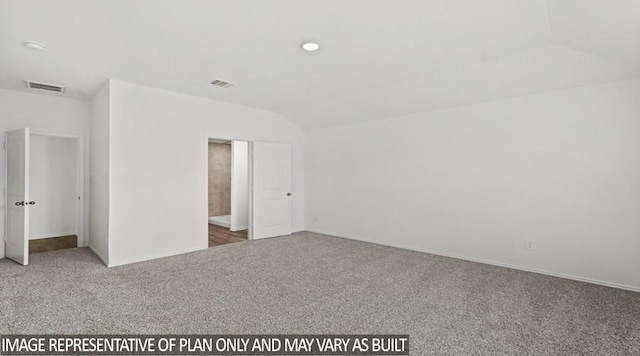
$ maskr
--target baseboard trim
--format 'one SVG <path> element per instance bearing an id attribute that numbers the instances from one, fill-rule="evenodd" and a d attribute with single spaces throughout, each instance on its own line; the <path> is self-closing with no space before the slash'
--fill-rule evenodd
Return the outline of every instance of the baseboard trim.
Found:
<path id="1" fill-rule="evenodd" d="M 107 267 L 114 267 L 126 265 L 136 263 L 148 261 L 162 258 L 185 254 L 200 251 L 208 249 L 206 248 L 194 248 L 166 254 L 162 254 L 154 256 L 130 259 L 108 264 Z"/>
<path id="2" fill-rule="evenodd" d="M 30 235 L 29 240 L 35 240 L 39 239 L 52 238 L 65 236 L 69 236 L 73 235 L 77 236 L 77 232 L 76 231 L 73 231 L 69 232 L 63 232 L 57 233 L 43 234 L 31 236 Z"/>
<path id="3" fill-rule="evenodd" d="M 93 246 L 89 245 L 89 249 L 103 262 L 105 266 L 109 266 L 108 260 L 99 252 Z"/>
<path id="4" fill-rule="evenodd" d="M 234 232 L 238 231 L 247 230 L 248 228 L 248 226 L 240 226 L 242 227 L 238 227 L 230 228 L 230 231 Z"/>
<path id="5" fill-rule="evenodd" d="M 409 247 L 405 245 L 378 241 L 349 235 L 339 234 L 312 229 L 307 229 L 306 231 L 319 234 L 346 239 L 353 240 L 402 249 L 414 251 L 469 261 L 501 267 L 546 275 L 583 282 L 636 292 L 640 292 L 640 287 L 636 287 L 627 285 L 609 282 L 583 277 L 532 268 L 526 267 L 488 260 L 481 259 L 460 255 L 420 248 Z"/>

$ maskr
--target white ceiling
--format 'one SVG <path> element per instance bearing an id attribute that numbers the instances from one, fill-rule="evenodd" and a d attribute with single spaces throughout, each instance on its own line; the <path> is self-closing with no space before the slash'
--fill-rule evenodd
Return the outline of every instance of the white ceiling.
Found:
<path id="1" fill-rule="evenodd" d="M 67 96 L 86 100 L 108 77 L 120 80 L 279 112 L 303 128 L 312 129 L 401 115 L 421 111 L 468 104 L 640 76 L 640 0 L 225 0 L 0 0 L 0 88 L 23 90 L 22 79 L 68 86 Z M 317 41 L 322 48 L 316 53 L 304 53 L 298 45 L 307 40 Z M 33 51 L 22 46 L 23 40 L 34 40 L 46 44 L 45 51 Z M 232 88 L 224 89 L 209 85 L 210 81 L 218 78 L 236 83 Z"/>

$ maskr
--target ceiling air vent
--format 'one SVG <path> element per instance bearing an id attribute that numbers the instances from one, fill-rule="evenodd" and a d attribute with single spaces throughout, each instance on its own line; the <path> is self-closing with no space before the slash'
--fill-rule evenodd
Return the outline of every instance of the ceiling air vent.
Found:
<path id="1" fill-rule="evenodd" d="M 65 87 L 57 85 L 42 83 L 25 80 L 24 82 L 26 87 L 32 89 L 36 89 L 43 90 L 60 93 L 64 93 L 66 89 Z"/>
<path id="2" fill-rule="evenodd" d="M 223 80 L 217 79 L 211 82 L 212 85 L 224 88 L 228 88 L 234 85 L 234 84 Z"/>

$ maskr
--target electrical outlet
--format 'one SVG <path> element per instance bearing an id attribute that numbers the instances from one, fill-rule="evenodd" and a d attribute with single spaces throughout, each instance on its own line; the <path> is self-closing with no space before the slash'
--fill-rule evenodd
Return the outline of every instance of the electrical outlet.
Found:
<path id="1" fill-rule="evenodd" d="M 530 251 L 534 250 L 536 245 L 535 240 L 530 239 L 526 239 L 525 242 L 524 246 L 525 250 Z"/>

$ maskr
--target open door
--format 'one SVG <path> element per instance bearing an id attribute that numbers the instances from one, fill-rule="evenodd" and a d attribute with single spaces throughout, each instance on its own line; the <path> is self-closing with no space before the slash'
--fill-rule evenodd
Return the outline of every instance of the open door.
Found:
<path id="1" fill-rule="evenodd" d="M 290 144 L 258 142 L 253 142 L 253 202 L 252 217 L 253 223 L 252 238 L 257 239 L 291 234 L 292 228 L 292 199 L 291 188 L 292 166 L 292 153 Z"/>
<path id="2" fill-rule="evenodd" d="M 29 210 L 29 188 L 28 184 L 29 180 L 29 128 L 24 128 L 18 130 L 6 132 L 5 137 L 6 159 L 6 217 L 5 250 L 6 257 L 24 265 L 28 265 L 28 250 L 29 246 L 28 242 Z"/>

